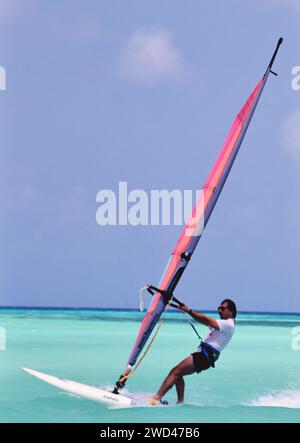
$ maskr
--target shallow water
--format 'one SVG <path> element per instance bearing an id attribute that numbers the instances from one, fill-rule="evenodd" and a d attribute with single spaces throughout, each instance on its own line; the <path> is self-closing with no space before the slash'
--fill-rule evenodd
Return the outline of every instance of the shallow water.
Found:
<path id="1" fill-rule="evenodd" d="M 239 314 L 235 337 L 219 358 L 216 368 L 186 378 L 185 405 L 176 406 L 175 390 L 170 391 L 166 396 L 171 406 L 157 407 L 136 406 L 128 409 L 111 409 L 106 406 L 72 396 L 29 376 L 21 370 L 23 366 L 84 383 L 105 388 L 112 386 L 126 362 L 137 333 L 143 314 L 136 311 L 92 310 L 12 309 L 0 309 L 0 327 L 4 327 L 6 332 L 6 350 L 0 352 L 0 422 L 149 422 L 300 422 L 300 350 L 292 349 L 293 327 L 300 325 L 300 314 Z M 168 312 L 165 316 L 164 323 L 151 349 L 134 376 L 128 381 L 127 393 L 140 402 L 155 392 L 171 368 L 198 346 L 197 337 L 181 313 Z M 196 325 L 201 336 L 206 334 L 206 327 Z"/>

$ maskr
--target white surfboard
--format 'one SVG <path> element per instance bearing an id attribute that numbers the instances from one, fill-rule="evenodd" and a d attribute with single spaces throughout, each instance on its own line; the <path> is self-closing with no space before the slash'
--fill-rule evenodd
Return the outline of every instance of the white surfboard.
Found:
<path id="1" fill-rule="evenodd" d="M 86 399 L 116 407 L 128 407 L 134 404 L 133 399 L 119 394 L 114 394 L 108 391 L 92 386 L 76 382 L 66 379 L 64 379 L 49 375 L 41 372 L 26 368 L 22 368 L 25 372 L 47 383 L 65 391 Z"/>

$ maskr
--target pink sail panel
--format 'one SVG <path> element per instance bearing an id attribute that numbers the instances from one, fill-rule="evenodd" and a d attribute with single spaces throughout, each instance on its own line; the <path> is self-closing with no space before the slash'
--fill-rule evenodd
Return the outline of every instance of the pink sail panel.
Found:
<path id="1" fill-rule="evenodd" d="M 237 144 L 241 142 L 240 137 L 244 128 L 249 121 L 259 95 L 264 86 L 266 78 L 262 78 L 245 103 L 234 121 L 232 126 L 227 136 L 216 161 L 204 185 L 189 221 L 184 228 L 178 241 L 173 251 L 158 288 L 167 291 L 173 291 L 182 273 L 186 267 L 188 262 L 184 256 L 188 251 L 190 256 L 203 231 L 198 232 L 198 227 L 202 220 L 202 229 L 208 219 L 210 214 L 209 206 L 217 200 L 218 196 L 215 190 L 220 182 L 226 180 L 229 171 L 225 172 L 234 155 L 234 151 L 238 148 Z M 142 322 L 138 335 L 131 352 L 128 362 L 130 366 L 134 365 L 138 356 L 167 304 L 162 295 L 157 292 Z M 192 241 L 194 242 L 194 247 L 191 247 Z"/>
<path id="2" fill-rule="evenodd" d="M 183 272 L 186 267 L 196 245 L 200 238 L 205 225 L 209 217 L 213 206 L 219 197 L 219 192 L 215 192 L 216 188 L 225 181 L 229 173 L 230 168 L 237 150 L 238 150 L 242 140 L 241 133 L 246 130 L 252 115 L 257 101 L 266 81 L 265 76 L 257 85 L 236 117 L 223 145 L 215 163 L 203 187 L 188 223 L 186 224 L 174 249 L 158 288 L 167 291 L 172 292 L 175 288 Z M 128 363 L 131 367 L 135 364 L 136 360 L 167 304 L 163 296 L 158 292 L 153 299 L 151 304 L 143 320 L 136 340 L 129 358 Z M 199 232 L 199 226 L 203 229 Z"/>
<path id="3" fill-rule="evenodd" d="M 215 189 L 230 159 L 236 143 L 240 135 L 244 125 L 251 113 L 253 105 L 263 85 L 264 79 L 261 79 L 249 97 L 236 117 L 222 147 L 218 157 L 203 187 L 203 191 L 201 192 L 197 203 L 193 209 L 192 215 L 184 229 L 173 251 L 173 254 L 182 254 L 188 248 L 193 236 L 193 232 L 195 232 L 213 195 Z"/>
<path id="4" fill-rule="evenodd" d="M 136 340 L 133 346 L 128 362 L 129 365 L 134 365 L 137 357 L 144 343 L 148 337 L 151 333 L 156 322 L 167 305 L 164 301 L 162 296 L 158 293 L 154 298 L 141 324 L 139 332 Z M 181 261 L 181 257 L 175 255 L 172 256 L 162 280 L 159 286 L 160 289 L 164 290 L 168 290 L 169 284 L 176 273 Z"/>

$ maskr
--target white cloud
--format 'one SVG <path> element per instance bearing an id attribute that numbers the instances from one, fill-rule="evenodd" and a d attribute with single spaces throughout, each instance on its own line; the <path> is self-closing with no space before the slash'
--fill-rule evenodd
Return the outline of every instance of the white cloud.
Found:
<path id="1" fill-rule="evenodd" d="M 185 65 L 183 60 L 177 49 L 173 46 L 171 36 L 167 31 L 160 30 L 150 31 L 138 31 L 130 37 L 128 43 L 123 52 L 121 63 L 121 72 L 127 76 L 149 83 L 154 83 L 162 79 L 175 79 L 181 77 L 185 70 Z"/>
<path id="2" fill-rule="evenodd" d="M 300 109 L 297 109 L 289 114 L 286 118 L 283 125 L 283 130 L 284 146 L 287 152 L 293 161 L 300 167 Z"/>

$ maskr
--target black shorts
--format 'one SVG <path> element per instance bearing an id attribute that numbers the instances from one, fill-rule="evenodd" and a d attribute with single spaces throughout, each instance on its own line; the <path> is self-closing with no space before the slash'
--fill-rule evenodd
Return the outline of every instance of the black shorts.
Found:
<path id="1" fill-rule="evenodd" d="M 193 364 L 196 372 L 198 373 L 211 367 L 211 364 L 206 357 L 202 352 L 195 352 L 191 354 L 193 358 Z"/>

